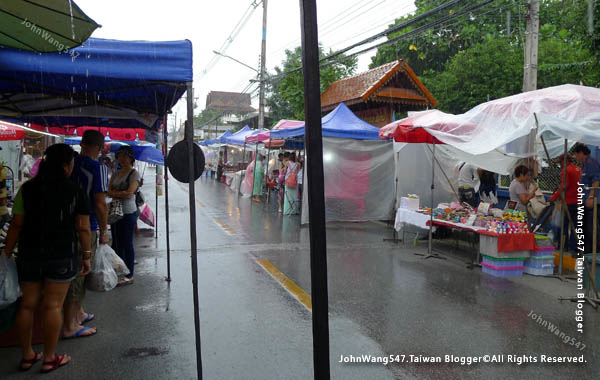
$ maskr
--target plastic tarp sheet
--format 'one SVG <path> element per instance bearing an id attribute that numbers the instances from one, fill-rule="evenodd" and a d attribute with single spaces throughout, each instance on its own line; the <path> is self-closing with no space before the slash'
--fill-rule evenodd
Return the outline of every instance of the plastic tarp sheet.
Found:
<path id="1" fill-rule="evenodd" d="M 426 144 L 394 143 L 395 159 L 397 163 L 395 170 L 397 180 L 396 207 L 400 206 L 400 198 L 412 193 L 419 196 L 420 207 L 431 207 L 432 162 L 433 145 Z M 435 154 L 436 160 L 434 178 L 434 208 L 439 203 L 457 201 L 454 191 L 458 188 L 458 168 L 461 162 L 445 149 L 445 145 L 436 145 Z"/>
<path id="2" fill-rule="evenodd" d="M 373 126 L 357 117 L 344 103 L 340 103 L 334 110 L 322 118 L 322 133 L 324 137 L 333 137 L 350 139 L 371 140 L 377 140 L 379 135 L 379 128 Z M 284 139 L 293 137 L 304 136 L 305 132 L 305 124 L 299 127 L 276 130 L 272 130 L 270 136 L 274 139 L 280 138 Z"/>
<path id="3" fill-rule="evenodd" d="M 90 38 L 83 45 L 67 52 L 42 54 L 0 47 L 0 92 L 4 94 L 6 102 L 1 114 L 7 117 L 47 126 L 97 126 L 127 128 L 156 128 L 167 111 L 173 107 L 186 90 L 185 83 L 193 81 L 192 64 L 192 46 L 190 41 L 151 42 L 147 41 L 124 41 Z"/>
<path id="4" fill-rule="evenodd" d="M 324 137 L 323 143 L 324 185 L 325 191 L 326 221 L 356 221 L 389 220 L 394 217 L 395 188 L 393 146 L 390 141 L 372 141 L 332 138 Z M 302 224 L 308 223 L 308 182 L 305 170 L 302 209 Z"/>
<path id="5" fill-rule="evenodd" d="M 281 120 L 271 129 L 273 130 L 286 129 L 298 127 L 304 125 L 304 121 L 288 120 Z M 271 131 L 269 130 L 253 135 L 246 137 L 246 143 L 266 142 L 271 139 L 270 135 Z"/>
<path id="6" fill-rule="evenodd" d="M 404 119 L 382 128 L 380 135 L 383 139 L 392 137 L 394 125 L 406 125 L 423 128 L 429 133 L 446 144 L 449 150 L 459 159 L 497 173 L 508 174 L 520 159 L 536 155 L 545 156 L 539 144 L 539 137 L 543 135 L 550 151 L 551 157 L 562 153 L 562 139 L 567 138 L 573 141 L 579 141 L 594 145 L 600 145 L 600 89 L 574 85 L 562 85 L 528 92 L 484 103 L 461 115 L 453 115 L 434 110 L 415 113 Z M 536 128 L 536 116 L 539 122 Z"/>

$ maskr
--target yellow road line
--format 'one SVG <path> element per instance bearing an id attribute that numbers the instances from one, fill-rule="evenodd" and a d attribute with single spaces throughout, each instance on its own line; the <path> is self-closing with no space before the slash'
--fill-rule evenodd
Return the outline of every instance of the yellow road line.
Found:
<path id="1" fill-rule="evenodd" d="M 257 263 L 262 266 L 265 271 L 266 271 L 277 281 L 295 298 L 304 306 L 310 311 L 312 312 L 312 303 L 311 296 L 302 289 L 294 282 L 284 274 L 268 260 L 264 259 L 262 260 L 257 260 Z"/>
<path id="2" fill-rule="evenodd" d="M 226 223 L 220 219 L 218 218 L 213 218 L 213 221 L 221 227 L 227 234 L 232 235 L 236 235 L 236 231 Z"/>
<path id="3" fill-rule="evenodd" d="M 205 206 L 203 203 L 198 200 L 196 200 L 197 205 L 201 208 L 204 208 Z"/>

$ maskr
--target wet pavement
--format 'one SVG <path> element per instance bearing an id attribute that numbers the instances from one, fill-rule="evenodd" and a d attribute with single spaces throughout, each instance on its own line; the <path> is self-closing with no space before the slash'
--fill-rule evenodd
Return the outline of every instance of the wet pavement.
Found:
<path id="1" fill-rule="evenodd" d="M 416 247 L 382 241 L 392 235 L 384 223 L 368 223 L 333 223 L 327 228 L 332 379 L 496 379 L 517 378 L 546 379 L 596 379 L 600 377 L 598 345 L 600 338 L 600 319 L 597 312 L 586 305 L 584 334 L 576 333 L 575 304 L 558 302 L 557 297 L 575 295 L 575 284 L 528 276 L 512 280 L 498 279 L 466 268 L 461 258 L 451 255 L 449 260 L 424 259 L 412 253 L 425 251 L 425 242 Z M 300 226 L 299 216 L 282 216 L 272 204 L 257 203 L 235 195 L 228 187 L 203 177 L 196 184 L 199 279 L 203 369 L 205 379 L 312 379 L 312 352 L 311 313 L 259 264 L 257 260 L 267 260 L 305 292 L 310 293 L 308 228 Z M 136 239 L 138 261 L 135 284 L 106 293 L 90 292 L 85 306 L 98 317 L 88 325 L 99 327 L 95 337 L 59 342 L 58 351 L 73 355 L 74 362 L 46 378 L 195 379 L 195 350 L 189 240 L 188 197 L 187 186 L 170 181 L 172 282 L 163 281 L 167 271 L 164 229 L 164 198 L 160 198 L 158 240 L 146 233 Z M 30 376 L 14 371 L 21 355 L 16 348 L 0 349 L 0 378 L 18 379 Z M 503 354 L 505 363 L 480 363 L 469 365 L 443 362 L 446 355 L 483 357 Z M 341 355 L 392 357 L 405 363 L 381 364 L 339 363 Z M 587 346 L 581 352 L 531 318 L 534 314 L 557 326 L 560 331 Z M 585 364 L 540 364 L 541 355 L 558 356 L 584 356 Z M 440 356 L 443 363 L 416 363 L 419 357 Z M 507 363 L 509 354 L 514 361 L 532 355 L 539 363 Z M 153 188 L 148 184 L 144 191 L 151 193 Z"/>

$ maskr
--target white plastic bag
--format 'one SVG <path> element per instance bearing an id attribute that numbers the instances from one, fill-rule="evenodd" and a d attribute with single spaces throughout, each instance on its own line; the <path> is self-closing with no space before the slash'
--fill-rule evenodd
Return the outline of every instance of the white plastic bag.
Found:
<path id="1" fill-rule="evenodd" d="M 88 279 L 88 289 L 96 291 L 109 291 L 115 288 L 118 282 L 119 277 L 129 274 L 129 271 L 123 261 L 118 256 L 111 247 L 105 244 L 98 245 L 92 266 L 92 270 Z"/>
<path id="2" fill-rule="evenodd" d="M 561 203 L 556 202 L 553 210 L 551 219 L 551 223 L 553 227 L 560 228 L 561 224 L 562 215 L 561 210 Z"/>
<path id="3" fill-rule="evenodd" d="M 19 285 L 16 265 L 13 258 L 3 253 L 0 253 L 0 309 L 3 309 L 9 306 L 15 302 L 21 294 Z"/>

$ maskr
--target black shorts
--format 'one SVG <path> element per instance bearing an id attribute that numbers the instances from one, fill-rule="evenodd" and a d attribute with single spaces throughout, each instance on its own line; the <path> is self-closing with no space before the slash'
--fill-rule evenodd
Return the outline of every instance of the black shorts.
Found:
<path id="1" fill-rule="evenodd" d="M 17 269 L 19 278 L 19 282 L 26 283 L 39 283 L 46 280 L 52 282 L 65 283 L 70 282 L 77 276 L 79 268 L 79 260 L 76 256 L 70 259 L 62 259 L 42 261 L 22 260 L 17 259 Z"/>

